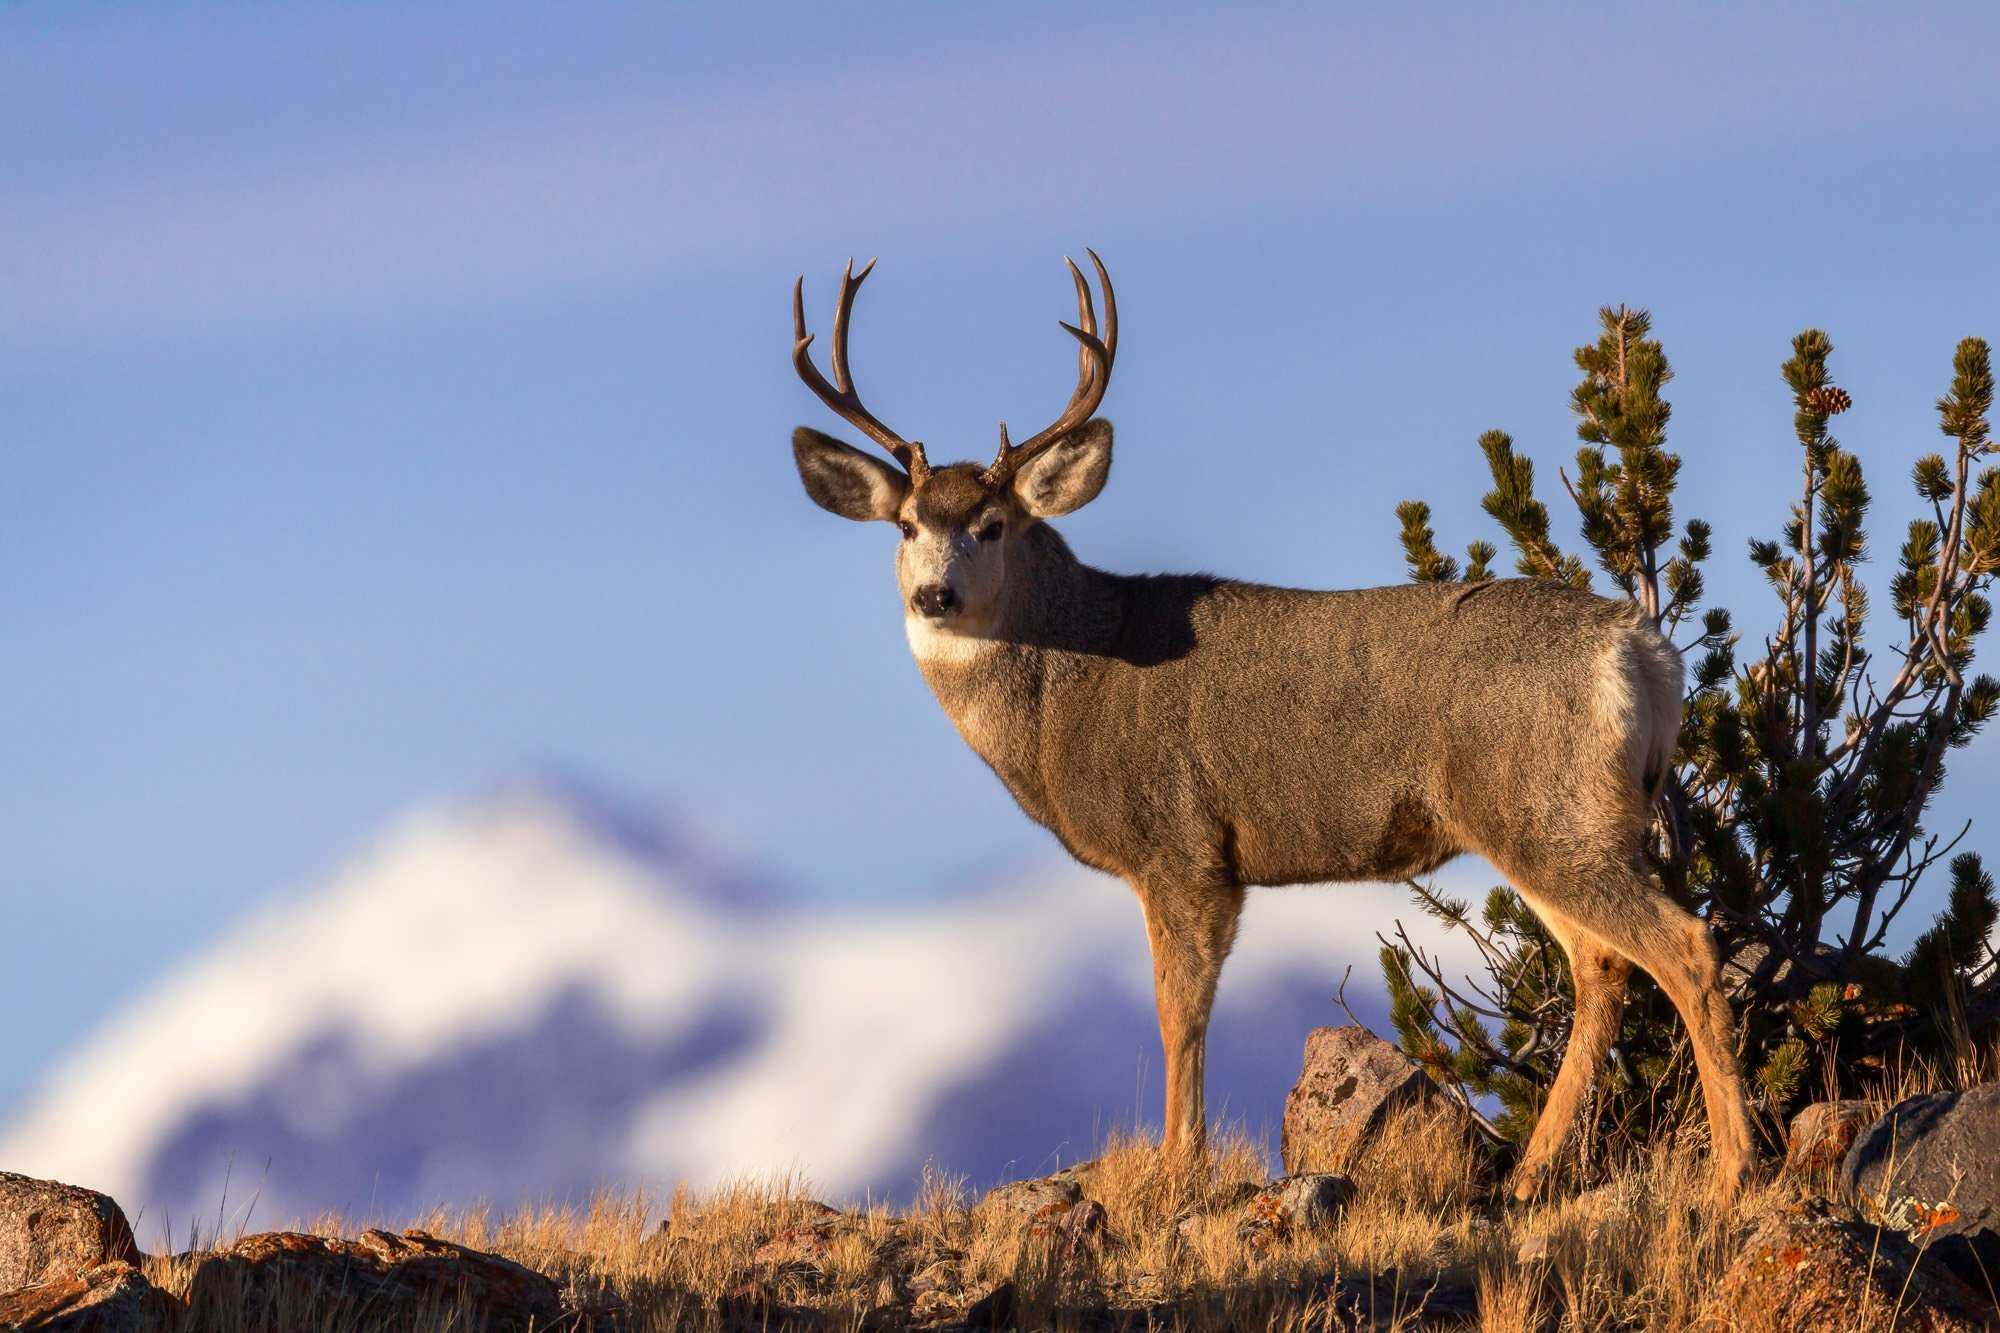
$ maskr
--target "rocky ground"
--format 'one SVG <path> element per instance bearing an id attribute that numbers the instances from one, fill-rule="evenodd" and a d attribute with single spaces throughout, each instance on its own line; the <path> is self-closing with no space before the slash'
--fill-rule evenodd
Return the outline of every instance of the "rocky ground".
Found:
<path id="1" fill-rule="evenodd" d="M 1729 1209 L 1709 1207 L 1699 1143 L 1665 1144 L 1618 1161 L 1578 1152 L 1565 1187 L 1544 1203 L 1518 1208 L 1499 1201 L 1496 1165 L 1459 1110 L 1434 1098 L 1401 1057 L 1357 1028 L 1316 1032 L 1285 1116 L 1282 1177 L 1262 1179 L 1262 1155 L 1241 1139 L 1222 1142 L 1199 1177 L 1163 1171 L 1150 1143 L 1117 1139 L 1095 1160 L 970 1199 L 951 1180 L 931 1180 L 912 1209 L 836 1210 L 787 1181 L 667 1200 L 601 1198 L 588 1209 L 534 1211 L 496 1222 L 482 1214 L 441 1214 L 399 1231 L 348 1228 L 336 1219 L 146 1256 L 111 1198 L 71 1186 L 0 1174 L 0 1329 L 129 1331 L 372 1330 L 1071 1328 L 1627 1328 L 1968 1330 L 2000 1327 L 2000 1082 L 1887 1100 L 1813 1105 L 1792 1122 L 1784 1165 Z"/>

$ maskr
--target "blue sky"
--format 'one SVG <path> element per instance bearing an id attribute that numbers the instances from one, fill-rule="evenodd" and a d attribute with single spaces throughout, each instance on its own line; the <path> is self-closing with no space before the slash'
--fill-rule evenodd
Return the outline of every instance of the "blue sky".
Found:
<path id="1" fill-rule="evenodd" d="M 1191 568 L 1316 587 L 1400 579 L 1393 503 L 1423 495 L 1454 545 L 1493 533 L 1478 512 L 1477 432 L 1509 428 L 1548 480 L 1573 451 L 1569 353 L 1607 301 L 1649 305 L 1675 365 L 1673 443 L 1688 462 L 1681 512 L 1716 524 L 1711 590 L 1754 633 L 1768 608 L 1741 551 L 1777 528 L 1798 464 L 1777 367 L 1798 328 L 1827 327 L 1855 405 L 1842 436 L 1873 470 L 1876 549 L 1891 551 L 1911 510 L 1907 462 L 1938 444 L 1932 409 L 1960 335 L 2000 336 L 1994 10 L 1989 7 L 1315 7 L 803 5 L 681 8 L 582 6 L 11 6 L 0 12 L 0 570 L 0 835 L 0 1110 L 67 1041 L 261 900 L 310 882 L 400 809 L 550 763 L 677 808 L 709 838 L 815 893 L 858 900 L 938 892 L 1051 852 L 930 702 L 902 645 L 888 531 L 845 525 L 810 507 L 790 469 L 788 430 L 831 423 L 788 366 L 788 285 L 803 269 L 818 326 L 846 256 L 883 256 L 855 321 L 855 368 L 876 411 L 941 457 L 989 455 L 995 422 L 1052 418 L 1072 383 L 1063 256 L 1093 245 L 1112 268 L 1123 315 L 1112 485 L 1064 528 L 1085 556 L 1114 569 Z M 1959 761 L 1940 821 L 1979 807 L 2000 767 L 1993 740 Z"/>

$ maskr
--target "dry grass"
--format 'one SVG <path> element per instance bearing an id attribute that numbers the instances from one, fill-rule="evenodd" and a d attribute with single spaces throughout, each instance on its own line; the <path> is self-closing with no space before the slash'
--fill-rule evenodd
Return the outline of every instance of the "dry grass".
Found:
<path id="1" fill-rule="evenodd" d="M 519 1262 L 553 1277 L 574 1309 L 619 1312 L 593 1326 L 626 1330 L 937 1327 L 961 1321 L 997 1290 L 1010 1295 L 1006 1326 L 1027 1329 L 1167 1328 L 1288 1330 L 1478 1328 L 1507 1333 L 1701 1328 L 1706 1300 L 1732 1259 L 1746 1220 L 1791 1186 L 1759 1185 L 1729 1208 L 1712 1207 L 1702 1121 L 1651 1145 L 1572 1144 L 1551 1198 L 1523 1208 L 1501 1200 L 1496 1164 L 1447 1108 L 1397 1114 L 1340 1170 L 1356 1183 L 1356 1196 L 1335 1226 L 1313 1234 L 1240 1232 L 1244 1200 L 1266 1177 L 1265 1147 L 1240 1133 L 1218 1133 L 1203 1173 L 1166 1170 L 1150 1138 L 1115 1133 L 1095 1160 L 1072 1169 L 1086 1198 L 1103 1205 L 1104 1228 L 1079 1242 L 1056 1226 L 977 1204 L 960 1180 L 927 1174 L 911 1207 L 832 1212 L 800 1177 L 747 1181 L 661 1199 L 607 1193 L 583 1207 L 536 1207 L 497 1217 L 484 1208 L 439 1211 L 406 1224 Z M 1984 1082 L 1996 1073 L 1992 1052 L 1948 1070 L 1912 1065 L 1884 1069 L 1878 1098 L 1886 1103 L 1926 1088 Z M 193 1265 L 183 1257 L 148 1260 L 149 1277 L 185 1296 Z M 328 1235 L 351 1234 L 363 1224 L 329 1215 L 299 1227 Z M 337 1332 L 339 1320 L 304 1313 L 286 1326 Z M 457 1332 L 477 1324 L 443 1311 L 424 1328 Z"/>
<path id="2" fill-rule="evenodd" d="M 617 1327 L 650 1330 L 780 1326 L 804 1320 L 840 1330 L 951 1322 L 995 1288 L 1012 1287 L 1012 1325 L 1025 1328 L 1304 1329 L 1478 1327 L 1500 1330 L 1687 1329 L 1728 1258 L 1735 1210 L 1718 1214 L 1705 1205 L 1706 1163 L 1694 1141 L 1622 1162 L 1593 1162 L 1596 1188 L 1520 1209 L 1493 1200 L 1491 1163 L 1445 1116 L 1415 1112 L 1396 1118 L 1346 1167 L 1359 1192 L 1337 1225 L 1324 1233 L 1246 1240 L 1236 1230 L 1242 1196 L 1265 1177 L 1263 1145 L 1225 1133 L 1198 1178 L 1163 1170 L 1152 1141 L 1117 1135 L 1079 1173 L 1085 1195 L 1105 1206 L 1103 1242 L 1071 1249 L 1023 1221 L 976 1207 L 958 1181 L 932 1176 L 906 1211 L 878 1207 L 829 1217 L 800 1178 L 746 1181 L 699 1194 L 681 1189 L 666 1199 L 605 1194 L 584 1208 L 539 1207 L 497 1218 L 485 1209 L 437 1212 L 409 1224 L 549 1273 L 581 1308 L 623 1308 Z M 827 1238 L 807 1263 L 756 1257 L 773 1235 L 818 1223 Z M 185 1259 L 151 1260 L 149 1276 L 185 1295 L 191 1268 Z M 351 1234 L 354 1224 L 321 1216 L 301 1229 Z M 1524 1260 L 1519 1251 L 1531 1237 L 1540 1248 Z"/>

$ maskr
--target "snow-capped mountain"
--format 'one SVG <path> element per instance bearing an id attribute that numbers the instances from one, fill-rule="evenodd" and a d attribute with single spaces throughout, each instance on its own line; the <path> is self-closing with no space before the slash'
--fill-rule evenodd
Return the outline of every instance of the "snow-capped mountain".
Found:
<path id="1" fill-rule="evenodd" d="M 797 1169 L 828 1196 L 908 1195 L 927 1159 L 983 1183 L 1085 1156 L 1110 1125 L 1158 1117 L 1158 1052 L 1143 927 L 1133 896 L 1118 882 L 1059 863 L 1012 886 L 927 904 L 840 911 L 789 904 L 740 871 L 703 860 L 665 826 L 546 782 L 411 817 L 317 891 L 271 907 L 129 1007 L 54 1074 L 0 1138 L 0 1167 L 104 1188 L 154 1222 L 208 1215 L 258 1195 L 257 1218 L 270 1222 L 329 1208 L 396 1219 L 434 1204 L 582 1198 L 599 1185 L 653 1189 Z M 1253 894 L 1211 1034 L 1210 1107 L 1264 1129 L 1274 1125 L 1309 1026 L 1344 1021 L 1330 998 L 1348 964 L 1375 1005 L 1374 932 L 1407 907 L 1396 889 L 1352 887 Z"/>

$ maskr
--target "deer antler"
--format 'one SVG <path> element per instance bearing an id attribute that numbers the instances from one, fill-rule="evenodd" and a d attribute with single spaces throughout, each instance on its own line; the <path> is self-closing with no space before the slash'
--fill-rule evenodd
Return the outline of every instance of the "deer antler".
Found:
<path id="1" fill-rule="evenodd" d="M 1010 478 L 1021 466 L 1091 418 L 1104 397 L 1117 348 L 1117 316 L 1114 291 L 1104 266 L 1094 251 L 1086 249 L 1103 290 L 1105 313 L 1103 336 L 1100 340 L 1088 282 L 1072 260 L 1065 258 L 1076 287 L 1080 328 L 1061 321 L 1061 326 L 1079 342 L 1079 382 L 1066 408 L 1054 423 L 1017 446 L 1010 443 L 1005 422 L 1000 425 L 1000 452 L 982 475 L 982 482 L 995 487 Z"/>
<path id="2" fill-rule="evenodd" d="M 921 480 L 930 470 L 921 443 L 904 440 L 867 410 L 853 387 L 848 365 L 847 346 L 848 326 L 855 295 L 876 263 L 873 259 L 855 276 L 850 258 L 845 269 L 833 324 L 832 343 L 833 384 L 828 382 L 813 363 L 808 350 L 815 335 L 806 332 L 803 304 L 803 274 L 795 285 L 793 307 L 795 341 L 792 356 L 797 374 L 831 409 L 882 446 L 901 464 L 914 480 Z"/>

